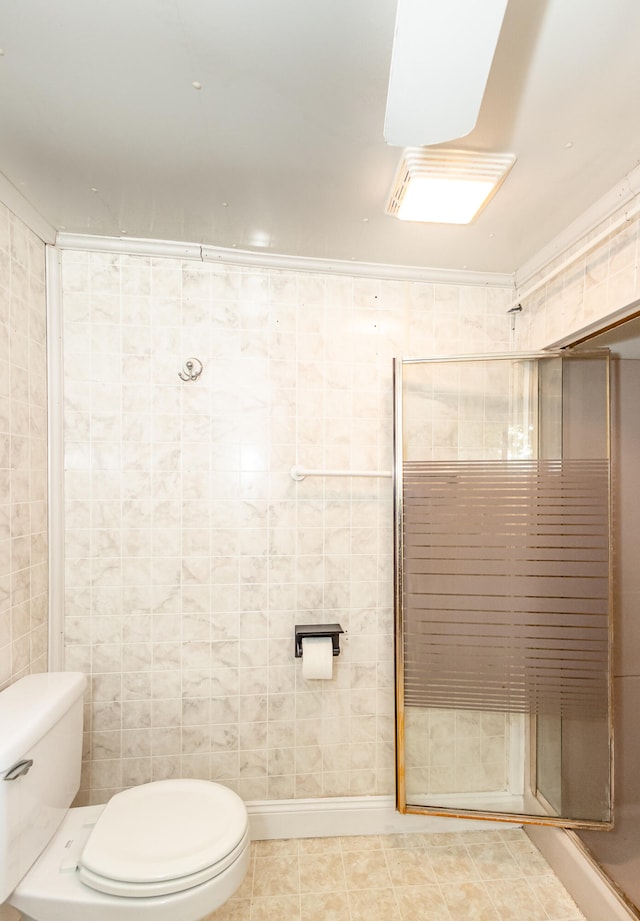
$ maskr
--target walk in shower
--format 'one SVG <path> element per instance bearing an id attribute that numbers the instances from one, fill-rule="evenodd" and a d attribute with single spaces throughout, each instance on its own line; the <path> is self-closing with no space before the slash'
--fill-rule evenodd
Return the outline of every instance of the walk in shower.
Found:
<path id="1" fill-rule="evenodd" d="M 606 350 L 447 359 L 398 359 L 395 363 L 395 489 L 397 772 L 398 807 L 401 811 L 512 819 L 570 826 L 607 827 L 612 819 L 612 724 L 611 655 L 609 355 Z"/>

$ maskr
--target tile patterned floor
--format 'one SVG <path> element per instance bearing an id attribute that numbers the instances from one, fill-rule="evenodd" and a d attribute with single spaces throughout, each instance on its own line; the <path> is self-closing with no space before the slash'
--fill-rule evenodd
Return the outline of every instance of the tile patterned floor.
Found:
<path id="1" fill-rule="evenodd" d="M 252 846 L 252 858 L 247 877 L 235 897 L 211 915 L 205 921 L 584 921 L 584 917 L 545 861 L 520 828 L 499 831 L 257 841 Z"/>

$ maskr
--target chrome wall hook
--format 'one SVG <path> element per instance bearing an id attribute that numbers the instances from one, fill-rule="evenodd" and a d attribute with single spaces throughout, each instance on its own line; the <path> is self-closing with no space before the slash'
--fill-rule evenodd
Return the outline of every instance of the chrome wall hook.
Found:
<path id="1" fill-rule="evenodd" d="M 202 362 L 196 358 L 188 358 L 185 363 L 182 371 L 178 372 L 178 376 L 184 381 L 194 381 L 198 379 L 202 372 L 203 368 Z"/>

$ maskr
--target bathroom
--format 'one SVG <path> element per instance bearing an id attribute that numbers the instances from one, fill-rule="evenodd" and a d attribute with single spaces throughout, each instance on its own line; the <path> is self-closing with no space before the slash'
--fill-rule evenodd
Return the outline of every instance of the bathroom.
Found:
<path id="1" fill-rule="evenodd" d="M 294 267 L 255 257 L 202 260 L 200 246 L 108 247 L 89 237 L 63 238 L 45 255 L 51 314 L 48 377 L 43 226 L 7 182 L 0 226 L 2 260 L 4 469 L 6 505 L 4 582 L 6 602 L 0 621 L 0 686 L 6 686 L 27 672 L 56 668 L 81 671 L 91 677 L 85 720 L 85 760 L 79 804 L 99 803 L 126 786 L 177 776 L 216 778 L 251 803 L 350 797 L 392 798 L 394 790 L 393 551 L 392 494 L 389 478 L 291 478 L 290 467 L 390 470 L 393 417 L 391 363 L 397 355 L 443 356 L 545 347 L 630 305 L 637 297 L 637 222 L 585 256 L 526 302 L 512 329 L 513 276 L 507 273 L 382 273 Z M 339 622 L 346 631 L 331 683 L 307 684 L 293 655 L 293 625 L 305 620 Z M 195 357 L 204 365 L 199 380 L 180 380 L 185 361 Z M 470 788 L 477 762 L 454 765 Z M 49 592 L 56 616 L 47 630 Z"/>

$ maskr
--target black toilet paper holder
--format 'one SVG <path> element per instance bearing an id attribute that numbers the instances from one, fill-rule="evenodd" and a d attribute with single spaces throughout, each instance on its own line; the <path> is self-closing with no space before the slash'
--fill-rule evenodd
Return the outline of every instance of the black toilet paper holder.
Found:
<path id="1" fill-rule="evenodd" d="M 295 631 L 295 658 L 302 657 L 302 639 L 310 637 L 330 637 L 332 641 L 332 647 L 333 656 L 337 656 L 340 654 L 339 635 L 345 633 L 340 624 L 335 623 L 333 624 L 324 624 L 296 625 L 294 629 Z"/>

